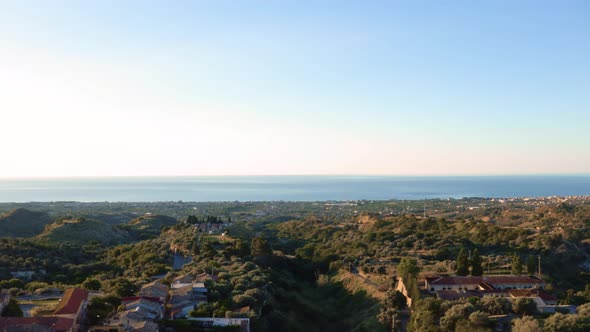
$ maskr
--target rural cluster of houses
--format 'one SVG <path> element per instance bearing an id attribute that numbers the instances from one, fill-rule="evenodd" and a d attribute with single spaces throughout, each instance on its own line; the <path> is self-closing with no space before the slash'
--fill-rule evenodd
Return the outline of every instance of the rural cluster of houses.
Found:
<path id="1" fill-rule="evenodd" d="M 78 332 L 85 318 L 89 292 L 78 288 L 73 288 L 65 291 L 63 296 L 52 315 L 41 317 L 0 317 L 0 331 L 24 331 L 47 332 Z M 9 294 L 4 292 L 3 301 L 3 305 L 7 304 L 10 298 Z"/>
<path id="2" fill-rule="evenodd" d="M 557 298 L 544 290 L 545 286 L 545 282 L 539 278 L 532 276 L 498 275 L 492 275 L 488 276 L 442 276 L 426 278 L 424 287 L 429 292 L 444 300 L 454 300 L 462 298 L 491 296 L 509 298 L 509 299 L 528 298 L 534 301 L 539 311 L 546 313 L 553 313 L 559 307 L 569 311 L 576 310 L 572 306 L 558 306 Z"/>
<path id="3" fill-rule="evenodd" d="M 119 332 L 157 332 L 160 328 L 158 322 L 163 319 L 190 319 L 196 326 L 209 327 L 240 326 L 240 331 L 250 332 L 250 318 L 238 318 L 190 317 L 189 313 L 197 308 L 199 304 L 207 302 L 207 289 L 205 285 L 205 280 L 215 280 L 216 276 L 204 273 L 193 277 L 186 275 L 175 278 L 169 286 L 158 280 L 143 285 L 136 296 L 121 298 L 121 305 L 116 313 L 106 321 L 104 325 L 88 327 L 83 326 L 86 317 L 89 300 L 89 292 L 83 289 L 75 288 L 67 289 L 52 315 L 41 317 L 0 317 L 0 332 L 15 331 L 56 332 L 77 332 L 81 330 Z M 0 297 L 0 312 L 7 306 L 11 298 L 9 292 L 1 292 Z"/>
<path id="4" fill-rule="evenodd" d="M 204 281 L 215 280 L 216 276 L 204 273 L 194 277 L 187 275 L 180 276 L 172 280 L 169 286 L 158 280 L 153 281 L 142 286 L 137 296 L 123 298 L 120 311 L 107 321 L 106 325 L 92 327 L 89 331 L 114 331 L 121 332 L 125 331 L 154 332 L 159 331 L 158 321 L 164 319 L 174 320 L 187 318 L 203 326 L 229 326 L 236 325 L 241 326 L 243 331 L 249 332 L 250 320 L 246 318 L 231 319 L 227 318 L 199 318 L 189 317 L 189 313 L 197 308 L 199 304 L 207 302 L 207 289 Z"/>

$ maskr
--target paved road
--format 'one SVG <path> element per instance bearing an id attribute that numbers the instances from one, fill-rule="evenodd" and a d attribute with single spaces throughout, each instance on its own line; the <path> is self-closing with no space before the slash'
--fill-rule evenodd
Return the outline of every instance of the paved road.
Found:
<path id="1" fill-rule="evenodd" d="M 173 258 L 173 270 L 181 270 L 184 265 L 189 263 L 192 261 L 192 257 L 190 256 L 185 257 L 185 256 L 177 254 L 174 254 Z"/>

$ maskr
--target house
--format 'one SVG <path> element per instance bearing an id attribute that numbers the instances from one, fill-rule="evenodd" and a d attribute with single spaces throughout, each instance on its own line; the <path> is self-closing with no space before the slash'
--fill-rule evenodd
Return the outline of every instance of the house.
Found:
<path id="1" fill-rule="evenodd" d="M 193 293 L 198 294 L 206 294 L 207 292 L 208 291 L 203 282 L 196 282 L 192 284 Z"/>
<path id="2" fill-rule="evenodd" d="M 175 292 L 171 295 L 169 303 L 170 307 L 170 318 L 175 319 L 187 317 L 189 313 L 195 309 L 195 304 L 193 295 L 192 291 L 192 287 L 188 286 L 183 289 L 179 289 L 173 290 L 177 292 Z"/>
<path id="3" fill-rule="evenodd" d="M 492 296 L 497 297 L 504 297 L 505 295 L 503 291 L 487 291 L 465 290 L 443 290 L 435 292 L 438 298 L 445 300 L 452 301 L 461 299 L 465 298 L 476 297 Z"/>
<path id="4" fill-rule="evenodd" d="M 0 332 L 24 331 L 45 332 L 73 332 L 77 331 L 74 320 L 69 318 L 57 317 L 0 317 Z"/>
<path id="5" fill-rule="evenodd" d="M 199 327 L 204 328 L 222 327 L 235 326 L 239 326 L 239 332 L 250 332 L 250 318 L 196 318 L 190 317 L 189 320 L 196 322 Z"/>
<path id="6" fill-rule="evenodd" d="M 558 304 L 558 298 L 540 289 L 522 289 L 524 290 L 517 289 L 507 290 L 508 295 L 512 298 L 539 298 L 545 306 L 554 306 Z"/>
<path id="7" fill-rule="evenodd" d="M 96 325 L 98 326 L 93 326 L 89 327 L 88 331 L 91 332 L 126 332 L 126 330 L 124 326 L 110 325 Z"/>
<path id="8" fill-rule="evenodd" d="M 143 285 L 139 293 L 139 296 L 157 298 L 164 302 L 168 296 L 169 288 L 167 285 L 165 285 L 158 281 L 153 281 L 153 282 Z"/>
<path id="9" fill-rule="evenodd" d="M 425 286 L 426 290 L 432 293 L 439 291 L 445 291 L 449 290 L 460 291 L 467 290 L 480 291 L 493 290 L 516 289 L 542 289 L 546 284 L 540 279 L 535 277 L 529 276 L 498 275 L 492 276 L 446 276 L 430 277 L 425 279 Z"/>
<path id="10" fill-rule="evenodd" d="M 156 323 L 149 321 L 143 321 L 139 322 L 136 322 L 130 325 L 131 331 L 136 332 L 158 332 L 159 330 L 159 325 Z"/>
<path id="11" fill-rule="evenodd" d="M 159 328 L 158 324 L 152 321 L 148 320 L 140 313 L 129 311 L 125 311 L 127 312 L 122 313 L 118 321 L 119 322 L 115 321 L 115 325 L 111 325 L 119 330 L 121 329 L 124 331 L 130 331 L 153 332 L 158 332 Z"/>
<path id="12" fill-rule="evenodd" d="M 58 304 L 52 316 L 71 319 L 74 321 L 73 331 L 75 332 L 78 331 L 81 323 L 83 321 L 88 301 L 88 297 L 89 293 L 85 290 L 77 288 L 72 288 L 65 291 L 64 295 Z"/>
<path id="13" fill-rule="evenodd" d="M 170 314 L 171 319 L 187 317 L 190 312 L 194 310 L 200 303 L 207 303 L 207 298 L 206 293 L 208 291 L 203 282 L 193 282 L 191 277 L 187 276 L 182 276 L 173 280 L 169 303 L 171 307 Z"/>
<path id="14" fill-rule="evenodd" d="M 184 276 L 181 276 L 174 278 L 171 284 L 171 288 L 175 289 L 176 288 L 180 288 L 192 285 L 193 279 L 191 276 L 187 275 L 182 275 Z"/>
<path id="15" fill-rule="evenodd" d="M 172 305 L 172 307 L 170 310 L 170 317 L 173 321 L 173 319 L 184 318 L 188 316 L 191 311 L 195 310 L 195 304 L 191 301 L 186 300 Z"/>
<path id="16" fill-rule="evenodd" d="M 130 297 L 122 299 L 122 304 L 124 308 L 124 314 L 133 312 L 136 317 L 138 315 L 142 317 L 142 320 L 158 320 L 163 318 L 165 310 L 164 307 L 163 302 L 156 298 L 148 297 L 143 297 Z"/>

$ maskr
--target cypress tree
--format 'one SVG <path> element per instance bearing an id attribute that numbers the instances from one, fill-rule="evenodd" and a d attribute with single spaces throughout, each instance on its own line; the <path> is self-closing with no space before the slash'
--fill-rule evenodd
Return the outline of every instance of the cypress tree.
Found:
<path id="1" fill-rule="evenodd" d="M 514 275 L 521 275 L 522 273 L 522 263 L 523 265 L 522 259 L 520 256 L 520 255 L 515 254 L 512 258 L 512 266 L 511 273 Z"/>
<path id="2" fill-rule="evenodd" d="M 469 271 L 469 261 L 466 253 L 465 252 L 464 248 L 461 248 L 461 249 L 457 258 L 456 270 L 456 274 L 460 276 L 464 276 L 468 275 Z"/>
<path id="3" fill-rule="evenodd" d="M 471 275 L 474 276 L 481 276 L 483 275 L 483 271 L 482 262 L 477 249 L 475 249 L 471 260 Z"/>
<path id="4" fill-rule="evenodd" d="M 528 276 L 529 275 L 534 275 L 536 270 L 536 260 L 534 256 L 533 255 L 529 255 L 527 259 L 527 264 L 526 262 Z"/>

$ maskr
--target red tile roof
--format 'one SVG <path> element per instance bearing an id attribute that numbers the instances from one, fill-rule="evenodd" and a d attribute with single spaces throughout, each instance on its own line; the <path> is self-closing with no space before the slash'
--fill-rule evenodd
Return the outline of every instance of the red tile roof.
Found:
<path id="1" fill-rule="evenodd" d="M 56 332 L 64 332 L 69 331 L 72 327 L 74 323 L 73 319 L 58 317 L 0 317 L 0 331 L 5 331 L 9 329 L 9 327 L 25 327 L 34 325 L 43 326 L 48 328 L 53 327 Z"/>
<path id="2" fill-rule="evenodd" d="M 235 310 L 234 311 L 234 312 L 243 313 L 247 313 L 251 310 L 250 306 L 246 306 L 244 307 L 239 308 Z"/>
<path id="3" fill-rule="evenodd" d="M 518 284 L 544 284 L 544 282 L 538 278 L 527 276 L 499 275 L 493 276 L 485 276 L 481 277 L 467 276 L 436 277 L 426 278 L 427 282 L 431 285 L 475 285 L 483 283 L 491 285 Z"/>
<path id="4" fill-rule="evenodd" d="M 73 288 L 65 291 L 64 295 L 57 307 L 53 315 L 62 315 L 77 314 L 80 307 L 83 303 L 88 297 L 88 291 L 81 289 L 77 288 Z"/>
<path id="5" fill-rule="evenodd" d="M 468 276 L 464 277 L 458 276 L 452 276 L 450 277 L 441 277 L 427 278 L 427 282 L 432 285 L 475 285 L 479 284 L 483 281 L 482 277 L 478 277 Z"/>
<path id="6" fill-rule="evenodd" d="M 485 281 L 491 284 L 544 284 L 544 282 L 536 277 L 526 276 L 501 275 L 500 275 L 494 276 L 484 276 Z"/>

